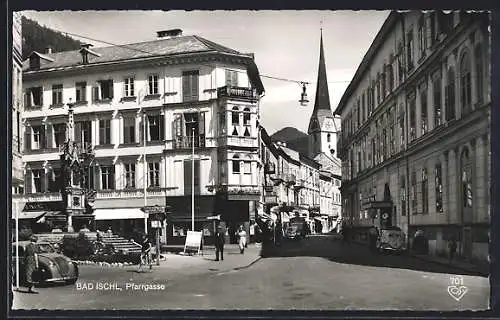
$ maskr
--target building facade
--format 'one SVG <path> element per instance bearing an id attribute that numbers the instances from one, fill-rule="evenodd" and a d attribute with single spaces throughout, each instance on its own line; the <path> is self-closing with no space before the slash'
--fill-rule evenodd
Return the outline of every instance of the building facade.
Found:
<path id="1" fill-rule="evenodd" d="M 12 30 L 12 106 L 11 104 L 12 120 L 11 130 L 12 138 L 11 152 L 12 158 L 12 194 L 14 197 L 12 203 L 12 213 L 19 212 L 19 208 L 22 208 L 23 203 L 17 195 L 23 194 L 24 180 L 23 164 L 22 160 L 23 146 L 22 134 L 23 130 L 22 125 L 23 101 L 22 86 L 22 19 L 21 14 L 13 11 Z"/>
<path id="2" fill-rule="evenodd" d="M 454 236 L 458 239 L 459 255 L 472 259 L 488 259 L 488 232 L 490 217 L 489 201 L 490 151 L 490 49 L 489 18 L 487 13 L 452 12 L 448 14 L 438 11 L 424 12 L 410 11 L 403 13 L 392 12 L 383 25 L 360 65 L 339 104 L 335 114 L 341 115 L 343 129 L 338 149 L 342 160 L 342 193 L 344 217 L 363 235 L 363 227 L 389 225 L 399 226 L 408 234 L 410 243 L 415 231 L 421 229 L 428 240 L 430 254 L 447 255 L 447 240 Z"/>
<path id="3" fill-rule="evenodd" d="M 147 210 L 151 206 L 168 207 L 167 226 L 160 231 L 164 242 L 168 234 L 170 243 L 183 242 L 187 230 L 191 230 L 191 217 L 194 209 L 195 230 L 210 235 L 212 223 L 206 218 L 219 214 L 231 234 L 240 225 L 246 225 L 255 213 L 260 194 L 258 177 L 259 149 L 257 123 L 259 111 L 258 105 L 263 89 L 252 54 L 244 54 L 217 44 L 198 36 L 183 36 L 180 29 L 159 32 L 156 40 L 122 46 L 95 48 L 85 44 L 79 51 L 41 54 L 34 52 L 24 66 L 25 76 L 23 81 L 26 107 L 24 116 L 25 128 L 25 198 L 27 202 L 60 202 L 58 187 L 60 176 L 59 149 L 69 130 L 73 132 L 75 140 L 85 148 L 91 148 L 95 155 L 94 163 L 86 174 L 89 186 L 96 191 L 94 207 L 94 227 L 102 230 L 110 227 L 125 235 L 150 229 Z M 72 104 L 74 111 L 74 129 L 66 126 L 67 104 Z"/>

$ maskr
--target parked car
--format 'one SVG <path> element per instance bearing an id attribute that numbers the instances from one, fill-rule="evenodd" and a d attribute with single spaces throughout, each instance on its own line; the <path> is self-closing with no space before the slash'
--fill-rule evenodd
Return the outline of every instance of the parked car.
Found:
<path id="1" fill-rule="evenodd" d="M 402 231 L 399 227 L 389 227 L 380 230 L 379 235 L 376 242 L 376 246 L 377 250 L 381 252 L 386 251 L 390 251 L 400 253 L 406 250 L 404 233 Z"/>
<path id="2" fill-rule="evenodd" d="M 39 267 L 40 283 L 46 283 L 61 282 L 69 284 L 73 284 L 78 280 L 79 272 L 77 264 L 69 258 L 57 252 L 51 244 L 47 242 L 39 242 L 35 244 L 38 257 L 38 263 Z M 24 251 L 26 247 L 30 242 L 28 241 L 19 241 L 17 245 L 19 249 L 19 275 L 20 283 L 26 283 L 25 274 L 25 258 Z M 16 278 L 16 245 L 15 241 L 12 245 L 13 276 L 14 282 Z"/>

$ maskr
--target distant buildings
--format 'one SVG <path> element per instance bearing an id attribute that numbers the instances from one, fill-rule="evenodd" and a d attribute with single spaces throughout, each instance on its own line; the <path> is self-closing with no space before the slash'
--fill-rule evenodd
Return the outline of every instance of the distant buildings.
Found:
<path id="1" fill-rule="evenodd" d="M 91 227 L 106 229 L 110 226 L 118 233 L 129 234 L 145 230 L 144 209 L 154 205 L 171 207 L 168 228 L 162 229 L 162 239 L 173 243 L 182 238 L 191 227 L 191 196 L 194 192 L 195 229 L 209 234 L 213 224 L 206 218 L 220 213 L 231 234 L 240 225 L 248 226 L 250 220 L 254 218 L 260 197 L 258 138 L 259 99 L 263 89 L 252 54 L 245 54 L 220 45 L 198 36 L 183 36 L 180 29 L 158 32 L 158 40 L 121 46 L 94 48 L 87 45 L 76 51 L 53 53 L 32 53 L 25 63 L 23 84 L 25 96 L 24 131 L 25 209 L 34 207 L 45 215 L 47 224 L 54 228 L 58 220 L 50 218 L 64 215 L 56 205 L 61 201 L 58 182 L 61 175 L 59 156 L 61 143 L 67 139 L 69 130 L 73 130 L 74 137 L 83 147 L 94 149 L 95 162 L 86 175 L 87 187 L 97 190 Z M 66 127 L 67 107 L 71 103 L 74 109 L 75 128 Z M 88 222 L 88 217 L 73 217 L 75 232 Z M 191 154 L 194 147 L 194 162 Z"/>
<path id="2" fill-rule="evenodd" d="M 12 133 L 12 144 L 11 148 L 12 160 L 12 196 L 23 194 L 24 180 L 23 164 L 22 160 L 23 146 L 23 142 L 22 138 L 23 134 L 22 121 L 23 106 L 22 65 L 22 27 L 21 14 L 17 12 L 13 12 L 12 29 L 12 83 L 12 103 L 11 107 L 12 117 L 12 123 L 11 127 Z M 12 201 L 12 212 L 15 213 L 22 209 L 23 202 L 17 198 Z"/>
<path id="3" fill-rule="evenodd" d="M 453 235 L 458 239 L 460 255 L 470 259 L 488 259 L 488 234 L 490 218 L 490 120 L 491 108 L 490 41 L 488 13 L 451 12 L 453 13 L 410 11 L 405 13 L 391 12 L 365 56 L 335 111 L 342 117 L 342 133 L 338 148 L 342 164 L 342 191 L 344 218 L 357 229 L 360 237 L 366 235 L 366 227 L 389 225 L 399 226 L 412 238 L 417 230 L 421 229 L 428 240 L 430 254 L 447 255 L 447 242 Z"/>

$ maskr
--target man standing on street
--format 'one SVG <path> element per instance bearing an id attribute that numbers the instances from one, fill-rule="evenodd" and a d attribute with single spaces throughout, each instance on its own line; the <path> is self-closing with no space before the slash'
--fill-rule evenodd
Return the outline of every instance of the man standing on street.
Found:
<path id="1" fill-rule="evenodd" d="M 37 237 L 33 234 L 30 239 L 30 243 L 26 246 L 25 250 L 26 280 L 29 287 L 28 293 L 33 293 L 35 294 L 39 292 L 34 290 L 35 286 L 35 279 L 33 279 L 35 273 L 38 274 L 38 260 L 36 247 Z"/>
<path id="2" fill-rule="evenodd" d="M 225 240 L 225 232 L 224 232 L 222 227 L 219 227 L 216 232 L 215 236 L 215 240 L 216 260 L 214 261 L 219 261 L 219 252 L 220 254 L 220 259 L 223 260 L 223 255 Z"/>

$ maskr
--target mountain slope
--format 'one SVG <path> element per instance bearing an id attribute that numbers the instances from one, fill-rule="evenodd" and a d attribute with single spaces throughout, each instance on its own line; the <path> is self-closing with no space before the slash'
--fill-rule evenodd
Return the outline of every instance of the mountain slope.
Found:
<path id="1" fill-rule="evenodd" d="M 49 46 L 51 47 L 53 52 L 59 52 L 63 51 L 76 50 L 80 48 L 81 42 L 74 39 L 61 33 L 40 25 L 35 21 L 29 19 L 23 16 L 22 19 L 22 39 L 23 37 L 22 52 L 23 60 L 27 58 L 29 54 L 33 51 L 44 53 Z"/>
<path id="2" fill-rule="evenodd" d="M 308 135 L 305 133 L 295 128 L 291 127 L 286 127 L 276 132 L 270 136 L 274 142 L 281 141 L 286 143 L 287 147 L 300 153 L 304 155 L 308 155 Z"/>

